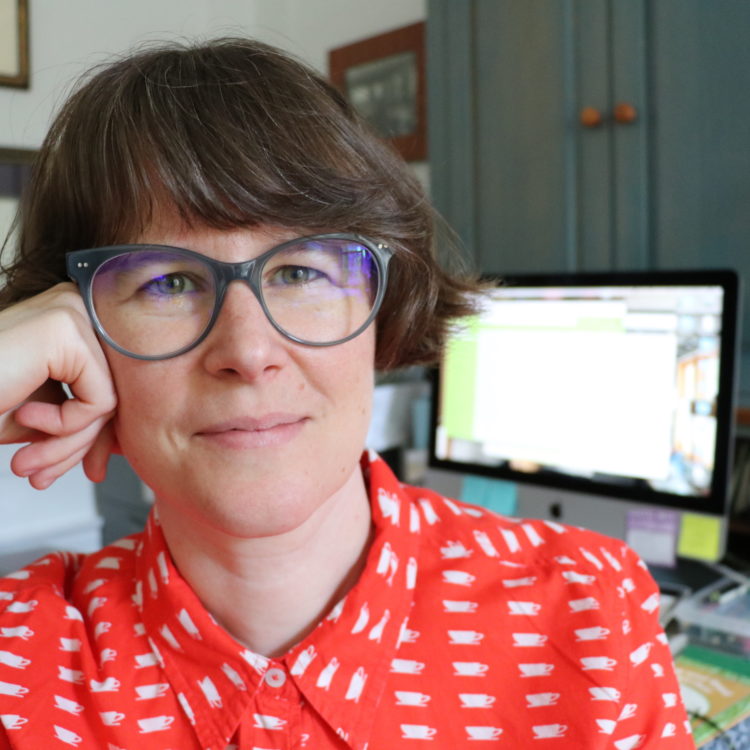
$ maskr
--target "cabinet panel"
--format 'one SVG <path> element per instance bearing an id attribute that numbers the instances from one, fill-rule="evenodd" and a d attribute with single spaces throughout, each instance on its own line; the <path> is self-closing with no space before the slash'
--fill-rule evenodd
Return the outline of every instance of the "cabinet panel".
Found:
<path id="1" fill-rule="evenodd" d="M 750 95 L 750 4 L 745 0 L 722 0 L 710 4 L 699 0 L 660 0 L 651 7 L 650 74 L 653 109 L 651 138 L 656 145 L 651 156 L 651 178 L 653 202 L 652 264 L 657 267 L 735 267 L 747 286 L 750 275 Z M 744 303 L 744 345 L 742 369 L 742 402 L 750 402 L 750 304 Z"/>
<path id="2" fill-rule="evenodd" d="M 572 77 L 570 39 L 564 32 L 570 24 L 571 4 L 513 0 L 500 3 L 481 0 L 475 4 L 473 36 L 475 48 L 475 80 L 479 82 L 475 98 L 476 168 L 478 190 L 476 198 L 476 257 L 481 269 L 502 272 L 535 270 L 547 267 L 570 268 L 575 264 L 575 237 L 571 232 L 575 225 L 574 149 L 567 124 L 572 114 L 568 107 Z"/>

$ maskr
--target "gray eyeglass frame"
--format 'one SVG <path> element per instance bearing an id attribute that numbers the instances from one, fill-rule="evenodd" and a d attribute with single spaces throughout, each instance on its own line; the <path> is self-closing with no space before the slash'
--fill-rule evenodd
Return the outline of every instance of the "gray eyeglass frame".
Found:
<path id="1" fill-rule="evenodd" d="M 219 315 L 229 284 L 234 281 L 244 281 L 250 288 L 261 306 L 267 319 L 278 332 L 289 340 L 302 345 L 316 347 L 334 346 L 350 340 L 361 334 L 375 319 L 382 303 L 387 285 L 389 263 L 394 251 L 384 243 L 371 240 L 358 234 L 330 233 L 298 237 L 275 246 L 259 256 L 250 260 L 236 263 L 224 262 L 185 248 L 156 244 L 124 244 L 66 252 L 66 267 L 69 278 L 77 285 L 90 319 L 98 335 L 110 346 L 117 351 L 132 358 L 151 361 L 169 359 L 188 352 L 200 344 L 210 333 Z M 142 355 L 131 352 L 120 345 L 109 336 L 97 315 L 93 302 L 92 282 L 99 268 L 112 258 L 141 251 L 155 251 L 165 251 L 201 262 L 210 270 L 215 280 L 216 290 L 213 312 L 204 330 L 196 340 L 178 350 L 162 355 Z M 371 312 L 363 324 L 346 337 L 332 342 L 312 342 L 297 337 L 284 330 L 270 314 L 261 291 L 261 275 L 265 263 L 276 254 L 294 245 L 328 240 L 347 241 L 362 245 L 372 253 L 378 270 L 378 284 Z"/>

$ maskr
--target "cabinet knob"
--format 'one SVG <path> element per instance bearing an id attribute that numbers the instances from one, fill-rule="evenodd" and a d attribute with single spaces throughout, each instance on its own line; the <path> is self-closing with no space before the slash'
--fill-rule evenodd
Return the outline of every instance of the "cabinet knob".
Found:
<path id="1" fill-rule="evenodd" d="M 631 103 L 619 103 L 614 106 L 613 113 L 614 121 L 620 124 L 630 124 L 636 121 L 638 117 L 637 109 Z"/>
<path id="2" fill-rule="evenodd" d="M 580 122 L 584 127 L 591 128 L 597 128 L 603 124 L 603 118 L 601 112 L 597 109 L 593 107 L 584 107 L 580 112 L 579 118 Z"/>

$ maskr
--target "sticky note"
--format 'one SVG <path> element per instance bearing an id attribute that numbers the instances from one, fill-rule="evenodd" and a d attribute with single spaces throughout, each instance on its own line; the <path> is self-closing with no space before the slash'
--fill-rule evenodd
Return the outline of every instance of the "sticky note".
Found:
<path id="1" fill-rule="evenodd" d="M 465 502 L 482 506 L 501 514 L 511 516 L 515 515 L 517 507 L 517 491 L 516 484 L 512 482 L 474 475 L 465 475 L 462 485 L 461 499 Z"/>
<path id="2" fill-rule="evenodd" d="M 639 555 L 646 562 L 651 564 L 669 567 L 674 567 L 676 563 L 676 552 L 677 540 L 680 524 L 680 516 L 678 512 L 667 510 L 641 509 L 627 512 L 626 541 Z"/>
<path id="3" fill-rule="evenodd" d="M 678 554 L 685 557 L 709 561 L 716 561 L 720 558 L 721 540 L 721 519 L 717 517 L 688 513 L 683 513 L 678 545 Z"/>

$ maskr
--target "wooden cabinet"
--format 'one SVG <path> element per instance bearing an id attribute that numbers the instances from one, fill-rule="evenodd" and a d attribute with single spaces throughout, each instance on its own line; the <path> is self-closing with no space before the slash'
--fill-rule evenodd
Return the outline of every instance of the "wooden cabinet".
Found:
<path id="1" fill-rule="evenodd" d="M 459 233 L 481 270 L 511 272 L 704 267 L 733 267 L 750 285 L 750 2 L 746 0 L 429 0 L 427 29 L 430 154 L 433 198 L 437 207 Z M 750 404 L 750 304 L 745 304 L 742 401 Z"/>

